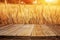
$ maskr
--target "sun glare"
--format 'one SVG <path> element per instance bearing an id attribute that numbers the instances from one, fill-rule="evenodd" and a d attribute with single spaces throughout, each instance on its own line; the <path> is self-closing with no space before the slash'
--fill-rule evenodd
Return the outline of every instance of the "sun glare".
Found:
<path id="1" fill-rule="evenodd" d="M 58 1 L 56 0 L 45 0 L 46 3 L 56 3 Z"/>

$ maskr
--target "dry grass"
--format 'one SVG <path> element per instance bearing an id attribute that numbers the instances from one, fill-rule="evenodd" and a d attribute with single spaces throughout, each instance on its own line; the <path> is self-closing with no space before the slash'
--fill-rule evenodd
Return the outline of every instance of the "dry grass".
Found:
<path id="1" fill-rule="evenodd" d="M 36 5 L 26 5 L 12 4 L 1 4 L 0 7 L 0 24 L 4 24 L 2 25 L 9 24 L 13 24 L 17 23 L 26 24 L 30 24 L 28 23 L 33 24 L 60 24 L 60 6 L 50 6 Z"/>

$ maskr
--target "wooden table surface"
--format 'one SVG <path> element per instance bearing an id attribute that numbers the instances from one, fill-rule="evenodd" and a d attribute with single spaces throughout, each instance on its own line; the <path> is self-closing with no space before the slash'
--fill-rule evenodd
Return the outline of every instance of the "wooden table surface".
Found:
<path id="1" fill-rule="evenodd" d="M 3 36 L 1 35 L 6 36 L 60 36 L 60 26 L 54 26 L 42 25 L 30 24 L 11 24 L 6 26 L 0 27 L 0 36 Z"/>

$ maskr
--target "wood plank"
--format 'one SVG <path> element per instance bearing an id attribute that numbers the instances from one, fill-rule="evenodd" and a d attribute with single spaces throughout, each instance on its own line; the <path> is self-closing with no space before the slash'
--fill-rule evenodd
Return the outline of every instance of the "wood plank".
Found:
<path id="1" fill-rule="evenodd" d="M 18 28 L 16 24 L 15 25 L 11 25 L 6 28 L 1 29 L 0 31 L 0 35 L 5 35 L 10 32 L 16 30 Z M 21 26 L 21 25 L 20 24 L 20 26 Z"/>
<path id="2" fill-rule="evenodd" d="M 8 24 L 10 25 L 0 26 L 0 30 L 3 29 L 4 29 L 14 24 Z"/>
<path id="3" fill-rule="evenodd" d="M 34 25 L 19 25 L 21 24 L 17 25 L 16 24 L 11 26 L 10 26 L 7 28 L 0 30 L 0 35 L 13 36 L 29 36 L 31 34 L 32 28 L 33 30 Z"/>
<path id="4" fill-rule="evenodd" d="M 51 30 L 50 27 L 49 27 L 46 25 L 41 25 L 42 31 L 44 32 L 45 36 L 56 36 L 56 33 L 55 35 L 54 31 Z"/>
<path id="5" fill-rule="evenodd" d="M 31 36 L 44 36 L 44 34 L 42 30 L 41 31 L 41 26 L 39 25 L 35 25 L 32 32 Z"/>
<path id="6" fill-rule="evenodd" d="M 7 27 L 1 27 L 0 30 L 0 35 L 13 36 L 59 36 L 60 34 L 60 29 L 59 31 L 60 27 L 60 26 L 54 26 L 42 25 L 30 24 L 24 24 L 26 25 L 22 24 L 13 24 L 15 25 L 13 25 L 8 26 L 7 24 Z"/>
<path id="7" fill-rule="evenodd" d="M 22 29 L 20 31 L 19 29 L 16 35 L 19 36 L 30 36 L 32 31 L 34 27 L 34 25 L 31 25 L 27 24 L 29 25 L 24 25 Z"/>
<path id="8" fill-rule="evenodd" d="M 56 35 L 48 26 L 44 25 L 35 25 L 35 28 L 33 30 L 31 35 L 34 36 L 56 36 Z"/>
<path id="9" fill-rule="evenodd" d="M 55 32 L 54 33 L 58 36 L 60 36 L 60 25 L 51 25 L 53 26 L 49 25 L 47 26 L 50 27 L 51 30 Z"/>

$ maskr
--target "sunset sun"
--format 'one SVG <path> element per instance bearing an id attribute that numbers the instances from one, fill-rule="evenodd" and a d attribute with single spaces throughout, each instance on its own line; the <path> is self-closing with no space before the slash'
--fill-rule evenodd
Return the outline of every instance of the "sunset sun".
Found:
<path id="1" fill-rule="evenodd" d="M 58 1 L 56 0 L 45 0 L 46 3 L 56 3 Z"/>

